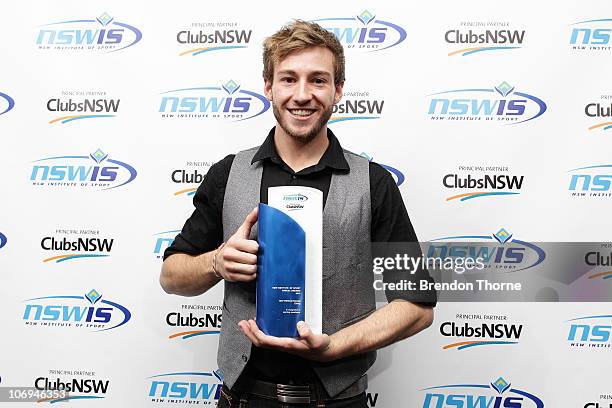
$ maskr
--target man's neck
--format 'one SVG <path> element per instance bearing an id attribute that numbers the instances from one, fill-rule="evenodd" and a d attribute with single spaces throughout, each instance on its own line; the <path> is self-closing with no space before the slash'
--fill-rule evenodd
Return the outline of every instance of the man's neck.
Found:
<path id="1" fill-rule="evenodd" d="M 317 164 L 320 160 L 329 145 L 329 140 L 327 136 L 327 129 L 326 125 L 311 142 L 304 144 L 298 141 L 294 138 L 285 133 L 283 129 L 277 123 L 274 136 L 274 141 L 277 152 L 281 158 L 293 171 L 298 172 L 303 169 Z"/>

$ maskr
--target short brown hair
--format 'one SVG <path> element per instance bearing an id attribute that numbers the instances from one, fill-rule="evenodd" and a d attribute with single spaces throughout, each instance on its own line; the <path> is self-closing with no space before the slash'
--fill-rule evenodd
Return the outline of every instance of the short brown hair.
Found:
<path id="1" fill-rule="evenodd" d="M 345 80 L 345 60 L 343 46 L 334 34 L 322 28 L 319 24 L 300 20 L 296 20 L 291 23 L 283 27 L 276 33 L 265 39 L 263 46 L 263 63 L 264 67 L 263 74 L 264 79 L 273 82 L 274 66 L 292 52 L 299 51 L 312 47 L 321 46 L 325 47 L 331 51 L 334 57 L 334 84 L 343 84 Z"/>

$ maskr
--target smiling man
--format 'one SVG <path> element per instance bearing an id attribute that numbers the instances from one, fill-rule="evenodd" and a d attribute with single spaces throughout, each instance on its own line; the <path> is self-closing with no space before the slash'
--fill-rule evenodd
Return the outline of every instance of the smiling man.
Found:
<path id="1" fill-rule="evenodd" d="M 372 268 L 370 262 L 371 242 L 413 242 L 417 240 L 398 189 L 391 175 L 382 167 L 343 149 L 327 125 L 334 104 L 340 101 L 345 79 L 344 54 L 342 46 L 333 34 L 313 23 L 295 21 L 268 38 L 264 44 L 264 87 L 266 96 L 272 103 L 276 124 L 261 146 L 231 155 L 211 167 L 194 198 L 195 211 L 166 252 L 160 282 L 166 292 L 187 296 L 200 295 L 224 279 L 223 326 L 219 344 L 218 362 L 225 379 L 218 407 L 250 406 L 267 407 L 299 406 L 328 407 L 366 407 L 367 372 L 375 360 L 375 350 L 415 334 L 429 326 L 433 318 L 432 304 L 416 304 L 398 296 L 388 296 L 389 303 L 377 310 L 374 296 Z M 304 322 L 298 324 L 299 339 L 270 337 L 260 331 L 254 319 L 258 245 L 251 229 L 257 220 L 256 204 L 267 203 L 269 186 L 296 185 L 317 188 L 323 192 L 323 334 L 314 334 Z"/>

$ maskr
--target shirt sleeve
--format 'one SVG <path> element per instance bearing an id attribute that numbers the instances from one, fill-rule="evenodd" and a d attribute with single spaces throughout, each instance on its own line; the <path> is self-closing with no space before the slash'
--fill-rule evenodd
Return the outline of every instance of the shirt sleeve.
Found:
<path id="1" fill-rule="evenodd" d="M 381 251 L 383 256 L 392 256 L 400 250 L 414 257 L 421 256 L 420 248 L 418 244 L 418 239 L 410 220 L 399 189 L 390 173 L 379 164 L 370 161 L 370 187 L 372 208 L 371 235 L 373 246 Z M 437 296 L 434 290 L 420 290 L 387 290 L 385 294 L 389 303 L 393 300 L 400 299 L 416 303 L 421 305 L 435 307 L 437 300 Z M 405 271 L 384 271 L 382 280 L 386 283 L 408 281 L 415 282 L 417 289 L 421 280 L 434 282 L 426 268 L 418 268 L 413 274 Z M 384 243 L 394 243 L 389 245 Z"/>
<path id="2" fill-rule="evenodd" d="M 177 253 L 183 253 L 191 255 L 198 255 L 213 250 L 221 244 L 223 239 L 222 210 L 226 185 L 235 155 L 228 155 L 222 160 L 214 164 L 209 170 L 194 195 L 193 202 L 195 208 L 192 214 L 185 223 L 181 231 L 176 237 L 174 241 L 164 252 L 164 260 L 171 255 Z"/>

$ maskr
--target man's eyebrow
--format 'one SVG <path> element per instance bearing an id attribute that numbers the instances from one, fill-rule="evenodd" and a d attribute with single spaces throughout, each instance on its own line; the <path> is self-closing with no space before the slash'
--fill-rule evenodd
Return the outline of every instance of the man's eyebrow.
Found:
<path id="1" fill-rule="evenodd" d="M 278 71 L 278 73 L 279 75 L 284 74 L 295 75 L 296 73 L 295 71 L 291 70 L 282 70 Z"/>
<path id="2" fill-rule="evenodd" d="M 310 76 L 325 76 L 330 77 L 333 75 L 327 71 L 314 71 L 307 74 Z M 297 75 L 296 71 L 292 70 L 281 70 L 276 73 L 279 75 Z"/>
<path id="3" fill-rule="evenodd" d="M 310 76 L 325 76 L 330 77 L 333 75 L 327 71 L 315 71 L 311 73 L 310 72 Z"/>

